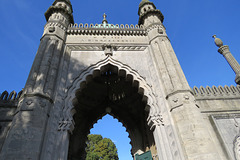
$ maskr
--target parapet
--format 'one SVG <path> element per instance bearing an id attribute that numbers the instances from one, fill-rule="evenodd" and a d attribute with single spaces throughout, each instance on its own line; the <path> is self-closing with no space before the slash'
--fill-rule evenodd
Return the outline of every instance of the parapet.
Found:
<path id="1" fill-rule="evenodd" d="M 82 24 L 70 24 L 67 31 L 68 34 L 75 34 L 79 35 L 83 34 L 98 35 L 118 35 L 137 36 L 145 36 L 146 34 L 146 30 L 143 25 L 136 25 L 130 24 L 132 25 L 125 24 L 127 25 L 120 24 L 122 25 L 115 24 L 117 25 L 109 24 L 88 24 L 84 24 L 80 23 Z"/>
<path id="2" fill-rule="evenodd" d="M 21 96 L 23 92 L 24 91 L 21 91 L 18 93 L 14 91 L 13 90 L 10 94 L 6 91 L 2 92 L 4 93 L 0 93 L 0 106 L 16 106 L 18 101 Z"/>
<path id="3" fill-rule="evenodd" d="M 210 87 L 208 86 L 205 88 L 202 86 L 198 88 L 199 87 L 194 86 L 193 89 L 193 93 L 197 100 L 206 99 L 237 99 L 239 98 L 240 100 L 240 85 L 235 86 L 231 85 L 230 87 L 228 86 L 223 86 L 225 87 L 219 86 L 218 87 L 214 86 Z"/>

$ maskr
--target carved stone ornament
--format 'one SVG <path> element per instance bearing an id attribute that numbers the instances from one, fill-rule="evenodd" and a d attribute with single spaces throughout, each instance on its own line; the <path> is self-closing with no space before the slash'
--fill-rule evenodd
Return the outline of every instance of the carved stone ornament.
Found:
<path id="1" fill-rule="evenodd" d="M 112 56 L 113 54 L 113 50 L 115 50 L 115 47 L 110 44 L 106 44 L 102 46 L 102 50 L 103 49 L 106 56 Z"/>
<path id="2" fill-rule="evenodd" d="M 26 103 L 29 107 L 33 102 L 34 101 L 30 100 L 26 102 Z"/>
<path id="3" fill-rule="evenodd" d="M 236 160 L 240 160 L 240 135 L 239 135 L 235 138 L 234 143 L 234 152 Z"/>
<path id="4" fill-rule="evenodd" d="M 67 130 L 71 132 L 71 131 L 74 129 L 70 127 L 72 127 L 72 123 L 74 123 L 74 122 L 67 120 L 62 120 L 64 121 L 60 121 L 59 124 L 58 129 L 59 131 L 63 131 Z"/>
<path id="5" fill-rule="evenodd" d="M 49 32 L 52 33 L 55 31 L 55 27 L 49 27 Z"/>
<path id="6" fill-rule="evenodd" d="M 223 55 L 227 55 L 225 54 L 230 53 L 229 46 L 227 45 L 223 45 L 225 46 L 221 46 L 218 50 L 219 53 Z"/>
<path id="7" fill-rule="evenodd" d="M 152 130 L 157 126 L 161 126 L 162 125 L 163 126 L 164 125 L 162 115 L 155 115 L 157 116 L 153 116 L 148 119 L 148 125 L 150 126 L 150 130 Z"/>

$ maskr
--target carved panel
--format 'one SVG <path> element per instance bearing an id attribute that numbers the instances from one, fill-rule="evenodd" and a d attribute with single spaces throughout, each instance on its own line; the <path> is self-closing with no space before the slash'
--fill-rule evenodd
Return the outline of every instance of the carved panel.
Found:
<path id="1" fill-rule="evenodd" d="M 226 152 L 228 156 L 229 160 L 235 160 L 235 157 L 239 157 L 239 151 L 236 149 L 239 148 L 239 143 L 240 125 L 240 113 L 238 114 L 228 114 L 212 115 L 211 117 L 213 124 L 216 128 L 217 129 L 217 133 L 219 136 L 222 143 L 222 146 L 223 148 Z"/>

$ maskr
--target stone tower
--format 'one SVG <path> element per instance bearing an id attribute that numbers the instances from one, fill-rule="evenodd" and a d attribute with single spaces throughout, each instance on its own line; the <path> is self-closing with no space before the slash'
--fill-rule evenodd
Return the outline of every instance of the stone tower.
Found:
<path id="1" fill-rule="evenodd" d="M 13 159 L 24 160 L 28 159 L 35 160 L 74 160 L 85 159 L 85 142 L 90 130 L 95 122 L 104 115 L 109 114 L 118 119 L 126 128 L 131 141 L 133 155 L 150 151 L 154 160 L 206 160 L 227 159 L 229 153 L 221 146 L 214 128 L 208 117 L 214 116 L 202 111 L 211 105 L 216 113 L 222 113 L 225 106 L 225 112 L 229 104 L 224 104 L 228 99 L 226 94 L 232 94 L 230 99 L 235 98 L 234 107 L 238 108 L 239 100 L 239 87 L 214 88 L 194 88 L 194 91 L 190 88 L 172 47 L 163 24 L 164 16 L 153 3 L 147 0 L 142 0 L 139 6 L 139 25 L 118 25 L 108 24 L 105 15 L 102 24 L 74 24 L 72 12 L 72 6 L 70 0 L 56 0 L 46 12 L 45 16 L 47 21 L 38 51 L 24 89 L 21 95 L 13 105 L 17 106 L 10 124 L 1 149 L 0 159 L 13 160 Z M 218 95 L 218 100 L 224 100 L 224 103 L 211 97 L 218 91 L 222 93 Z M 215 104 L 221 104 L 223 108 L 214 108 Z M 7 97 L 5 93 L 1 98 Z M 213 99 L 214 103 L 208 104 Z"/>

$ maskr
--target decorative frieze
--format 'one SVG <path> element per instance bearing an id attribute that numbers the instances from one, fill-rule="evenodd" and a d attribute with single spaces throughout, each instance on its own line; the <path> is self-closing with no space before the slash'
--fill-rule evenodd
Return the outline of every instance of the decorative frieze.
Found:
<path id="1" fill-rule="evenodd" d="M 67 29 L 64 25 L 59 22 L 50 22 L 46 24 L 44 28 L 45 29 L 47 29 L 48 27 L 49 31 L 49 32 L 53 32 L 53 29 L 55 32 L 55 27 L 59 27 L 60 28 L 64 31 L 68 30 Z"/>
<path id="2" fill-rule="evenodd" d="M 106 45 L 68 45 L 67 47 L 72 51 L 102 51 L 104 50 L 103 47 L 104 46 Z M 146 46 L 142 46 L 136 45 L 138 46 L 114 46 L 114 51 L 143 51 L 149 46 L 144 45 Z"/>

